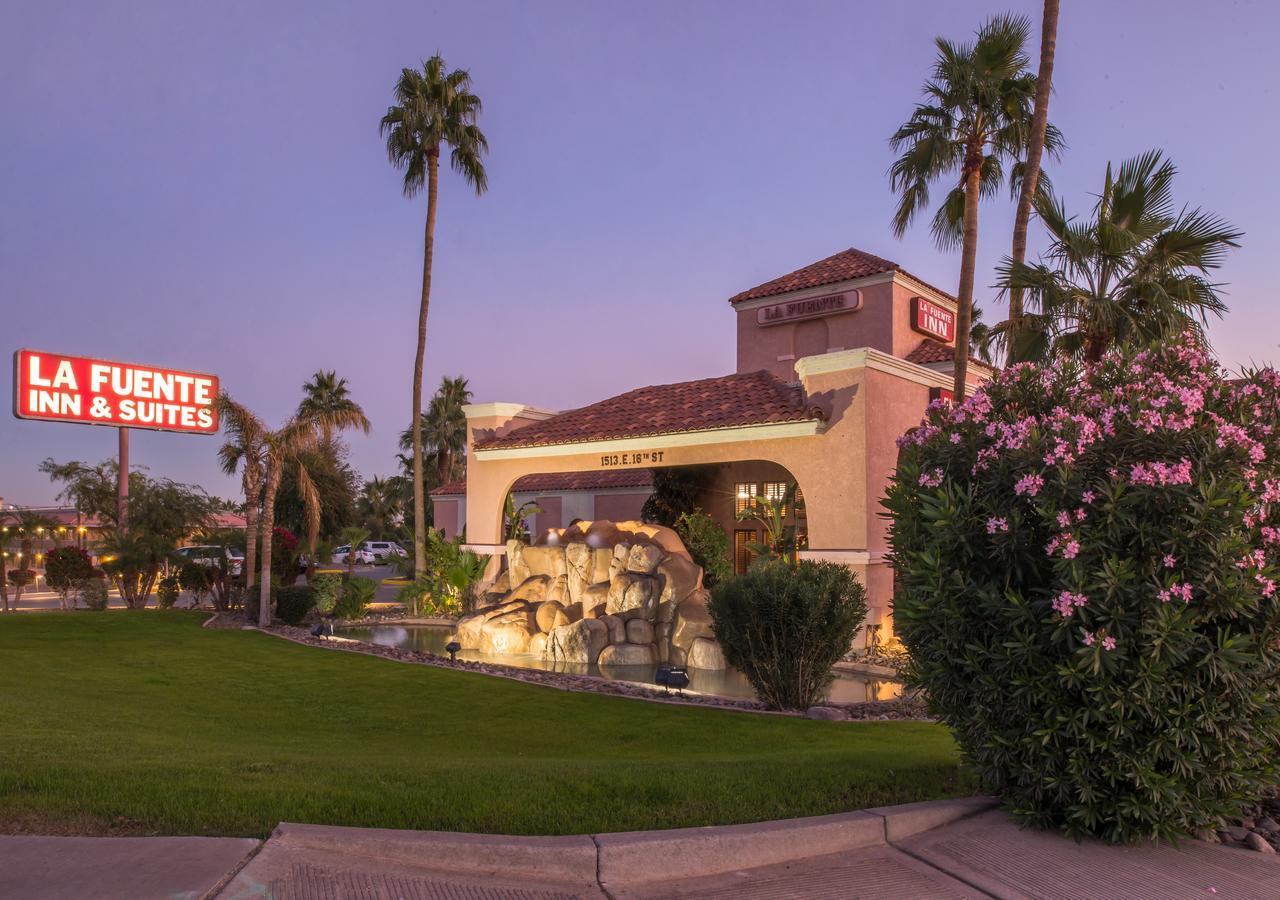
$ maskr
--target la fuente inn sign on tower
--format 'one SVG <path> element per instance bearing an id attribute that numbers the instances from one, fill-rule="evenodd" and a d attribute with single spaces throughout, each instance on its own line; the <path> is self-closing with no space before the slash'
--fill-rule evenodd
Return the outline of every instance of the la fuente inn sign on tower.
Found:
<path id="1" fill-rule="evenodd" d="M 67 423 L 113 426 L 119 430 L 119 518 L 122 529 L 126 526 L 128 487 L 128 431 L 133 428 L 205 435 L 218 433 L 219 423 L 215 402 L 220 389 L 217 376 L 145 365 L 117 362 L 20 348 L 14 355 L 14 413 L 17 418 Z"/>

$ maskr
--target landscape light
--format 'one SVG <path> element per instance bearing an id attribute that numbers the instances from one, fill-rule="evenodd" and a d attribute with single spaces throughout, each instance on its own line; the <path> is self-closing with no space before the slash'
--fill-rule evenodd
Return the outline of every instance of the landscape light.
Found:
<path id="1" fill-rule="evenodd" d="M 675 688 L 681 697 L 684 690 L 690 683 L 687 668 L 667 665 L 662 665 L 657 668 L 655 675 L 655 683 L 664 687 L 664 695 L 669 696 L 671 688 Z"/>
<path id="2" fill-rule="evenodd" d="M 446 645 L 445 650 L 449 653 L 451 662 L 457 662 L 457 653 L 460 651 L 461 647 L 460 643 L 456 641 L 451 641 Z"/>

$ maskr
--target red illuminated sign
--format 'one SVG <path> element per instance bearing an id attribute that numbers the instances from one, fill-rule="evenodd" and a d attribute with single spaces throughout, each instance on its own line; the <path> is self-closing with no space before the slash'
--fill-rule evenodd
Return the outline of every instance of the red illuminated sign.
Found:
<path id="1" fill-rule="evenodd" d="M 213 435 L 219 430 L 218 417 L 214 402 L 220 389 L 217 376 L 23 349 L 15 352 L 15 378 L 14 413 L 19 418 Z"/>
<path id="2" fill-rule="evenodd" d="M 948 343 L 954 341 L 955 331 L 955 313 L 920 296 L 912 297 L 910 311 L 910 324 L 912 329 Z"/>

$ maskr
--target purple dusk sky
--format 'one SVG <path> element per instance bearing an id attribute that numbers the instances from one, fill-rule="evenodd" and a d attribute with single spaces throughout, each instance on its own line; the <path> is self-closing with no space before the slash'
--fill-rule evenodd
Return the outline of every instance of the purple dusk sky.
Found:
<path id="1" fill-rule="evenodd" d="M 300 385 L 321 366 L 345 375 L 376 426 L 370 436 L 351 437 L 352 461 L 364 477 L 393 472 L 396 436 L 408 420 L 425 200 L 405 201 L 376 129 L 399 71 L 440 50 L 450 65 L 469 68 L 485 105 L 481 124 L 491 143 L 489 194 L 477 200 L 450 174 L 443 181 L 427 360 L 428 393 L 445 373 L 468 376 L 476 398 L 569 409 L 637 386 L 728 373 L 735 363 L 730 294 L 852 245 L 895 260 L 929 281 L 954 291 L 959 257 L 933 249 L 925 220 L 900 242 L 889 234 L 888 135 L 909 115 L 934 56 L 932 37 L 967 38 L 983 17 L 1011 8 L 1039 19 L 1040 3 L 539 2 L 469 3 L 59 2 L 4 0 L 0 21 L 0 329 L 6 354 L 21 346 L 215 372 L 231 393 L 276 423 L 298 403 Z M 1276 359 L 1280 319 L 1269 270 L 1280 239 L 1271 155 L 1280 142 L 1277 107 L 1279 11 L 1270 2 L 1064 2 L 1051 115 L 1070 145 L 1050 174 L 1071 211 L 1087 212 L 1107 162 L 1163 147 L 1178 164 L 1177 199 L 1221 214 L 1247 233 L 1222 273 L 1231 314 L 1210 328 L 1218 354 L 1230 366 Z M 100 460 L 115 453 L 112 429 L 19 421 L 0 417 L 0 493 L 8 504 L 51 502 L 56 491 L 36 469 L 42 458 Z M 136 432 L 133 462 L 230 498 L 238 491 L 214 466 L 217 438 Z M 1013 205 L 1002 197 L 982 207 L 978 299 L 995 322 L 991 267 L 1008 249 Z M 8 366 L 0 390 L 12 394 Z"/>

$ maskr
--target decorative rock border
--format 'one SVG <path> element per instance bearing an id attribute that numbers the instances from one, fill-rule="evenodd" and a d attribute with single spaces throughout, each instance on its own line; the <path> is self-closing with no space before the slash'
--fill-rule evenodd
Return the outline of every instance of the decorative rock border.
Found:
<path id="1" fill-rule="evenodd" d="M 804 711 L 772 711 L 759 701 L 685 692 L 685 696 L 667 695 L 659 688 L 635 682 L 615 681 L 601 677 L 522 668 L 468 660 L 453 661 L 428 652 L 388 647 L 346 638 L 317 638 L 305 629 L 276 623 L 263 633 L 311 647 L 376 656 L 400 662 L 473 672 L 564 690 L 604 694 L 676 705 L 709 707 L 774 715 L 803 717 Z M 927 714 L 923 700 L 916 695 L 893 700 L 843 704 L 828 703 L 820 709 L 842 713 L 837 720 L 847 721 L 912 720 L 933 721 Z M 218 613 L 205 622 L 203 627 L 243 630 L 262 630 L 235 615 Z M 823 719 L 834 719 L 838 717 L 826 714 Z"/>

